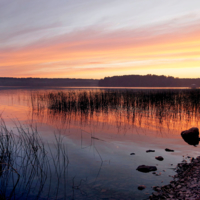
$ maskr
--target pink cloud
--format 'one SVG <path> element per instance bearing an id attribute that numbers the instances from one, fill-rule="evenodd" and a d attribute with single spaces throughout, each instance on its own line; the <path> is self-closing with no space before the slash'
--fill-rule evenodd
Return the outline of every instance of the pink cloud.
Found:
<path id="1" fill-rule="evenodd" d="M 83 68 L 88 65 L 105 65 L 100 67 L 95 67 L 95 70 L 109 68 L 109 64 L 114 63 L 149 59 L 153 60 L 165 58 L 169 59 L 171 58 L 198 57 L 199 53 L 198 46 L 200 43 L 200 27 L 197 23 L 184 25 L 173 30 L 165 29 L 169 24 L 165 24 L 133 30 L 126 30 L 122 29 L 113 31 L 108 30 L 102 27 L 91 27 L 87 29 L 73 32 L 52 38 L 44 39 L 20 48 L 0 48 L 0 66 L 3 76 L 7 76 L 16 74 L 17 76 L 31 74 L 39 76 L 51 76 L 56 74 L 61 76 L 67 69 L 71 73 L 87 69 Z M 79 69 L 72 67 L 77 67 L 78 65 Z M 46 70 L 44 69 L 51 69 L 50 71 Z"/>

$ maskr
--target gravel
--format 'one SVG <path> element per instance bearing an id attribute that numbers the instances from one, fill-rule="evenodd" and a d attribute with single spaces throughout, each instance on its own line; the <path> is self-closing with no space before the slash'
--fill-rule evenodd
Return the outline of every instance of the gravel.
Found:
<path id="1" fill-rule="evenodd" d="M 199 155 L 196 159 L 192 158 L 190 162 L 191 163 L 179 163 L 177 166 L 176 170 L 177 174 L 174 176 L 174 180 L 170 182 L 170 184 L 161 187 L 157 186 L 153 188 L 155 190 L 149 198 L 151 200 L 160 200 L 164 199 L 177 200 L 195 200 L 200 199 L 200 157 Z"/>

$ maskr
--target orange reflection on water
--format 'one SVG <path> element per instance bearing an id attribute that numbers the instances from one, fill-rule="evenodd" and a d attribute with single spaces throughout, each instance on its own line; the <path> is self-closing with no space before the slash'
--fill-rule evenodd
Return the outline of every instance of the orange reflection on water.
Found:
<path id="1" fill-rule="evenodd" d="M 57 110 L 50 107 L 49 101 L 46 97 L 51 91 L 36 91 L 13 90 L 11 91 L 1 91 L 0 98 L 0 110 L 2 113 L 2 117 L 7 120 L 14 119 L 20 122 L 29 121 L 29 122 L 44 123 L 59 129 L 68 129 L 73 128 L 86 130 L 89 132 L 100 132 L 106 135 L 119 134 L 117 135 L 130 134 L 143 134 L 151 136 L 172 137 L 180 137 L 181 131 L 194 127 L 198 127 L 200 115 L 198 107 L 193 107 L 189 101 L 184 104 L 178 103 L 174 105 L 167 102 L 160 104 L 145 102 L 141 103 L 135 102 L 134 106 L 129 102 L 125 102 L 127 101 L 123 95 L 118 98 L 113 107 L 112 103 L 103 106 L 101 105 L 97 108 L 88 107 L 87 109 L 82 109 L 78 107 L 71 108 L 67 110 Z M 86 94 L 97 95 L 101 96 L 102 95 L 101 91 L 94 90 L 96 92 L 87 91 Z M 77 90 L 74 94 L 75 101 L 78 101 L 79 95 L 83 92 Z M 66 94 L 69 94 L 69 91 L 65 91 Z M 56 89 L 53 93 L 57 94 Z"/>
<path id="2" fill-rule="evenodd" d="M 109 132 L 114 132 L 118 134 L 124 134 L 128 132 L 136 135 L 136 129 L 141 127 L 144 131 L 145 135 L 152 134 L 159 135 L 159 134 L 166 137 L 180 137 L 180 133 L 184 130 L 188 129 L 192 127 L 198 127 L 199 114 L 199 110 L 190 106 L 192 105 L 187 105 L 187 101 L 185 104 L 179 104 L 171 105 L 167 102 L 162 104 L 153 104 L 147 103 L 146 105 L 142 105 L 146 103 L 141 103 L 141 105 L 128 106 L 124 106 L 125 102 L 125 99 L 118 99 L 116 105 L 112 108 L 112 104 L 98 107 L 98 109 L 93 108 L 89 107 L 87 109 L 78 107 L 74 108 L 68 108 L 68 110 L 58 110 L 55 108 L 51 108 L 49 104 L 44 107 L 44 98 L 41 102 L 37 100 L 40 98 L 36 95 L 37 102 L 38 106 L 42 107 L 44 109 L 37 109 L 33 111 L 37 118 L 40 122 L 47 123 L 56 127 L 63 127 L 61 126 L 70 127 L 75 127 L 84 128 L 88 130 L 105 130 L 105 134 L 109 134 Z M 79 96 L 81 92 L 76 92 L 74 97 L 70 97 L 76 99 L 76 101 L 80 101 Z M 99 93 L 100 97 L 103 94 Z M 115 131 L 109 131 L 110 129 Z"/>

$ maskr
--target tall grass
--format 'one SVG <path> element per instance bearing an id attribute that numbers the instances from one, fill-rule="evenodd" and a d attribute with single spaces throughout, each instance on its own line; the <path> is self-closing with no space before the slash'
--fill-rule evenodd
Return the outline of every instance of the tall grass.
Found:
<path id="1" fill-rule="evenodd" d="M 81 125 L 92 125 L 93 123 L 101 125 L 101 123 L 108 122 L 117 127 L 126 129 L 130 126 L 140 127 L 157 131 L 158 134 L 162 131 L 166 133 L 171 131 L 171 130 L 180 132 L 193 126 L 198 126 L 198 122 L 200 118 L 200 90 L 145 90 L 141 91 L 133 90 L 76 90 L 69 90 L 67 91 L 58 91 L 39 93 L 34 93 L 32 99 L 35 110 L 34 113 L 41 117 L 45 116 L 54 123 L 54 121 L 58 120 L 69 123 L 72 121 L 77 124 Z"/>
<path id="2" fill-rule="evenodd" d="M 198 115 L 200 114 L 200 90 L 173 90 L 165 91 L 161 90 L 157 91 L 118 91 L 107 90 L 103 91 L 97 91 L 69 92 L 53 92 L 42 94 L 37 94 L 34 99 L 37 99 L 38 108 L 44 107 L 44 101 L 46 107 L 50 110 L 55 112 L 64 113 L 75 113 L 80 112 L 81 114 L 88 115 L 88 113 L 93 114 L 93 112 L 103 112 L 105 113 L 109 111 L 125 110 L 132 113 L 133 115 L 137 113 L 147 112 L 151 115 L 152 112 L 156 113 L 156 116 L 161 118 L 164 117 L 176 117 L 182 114 L 189 116 L 193 114 Z"/>

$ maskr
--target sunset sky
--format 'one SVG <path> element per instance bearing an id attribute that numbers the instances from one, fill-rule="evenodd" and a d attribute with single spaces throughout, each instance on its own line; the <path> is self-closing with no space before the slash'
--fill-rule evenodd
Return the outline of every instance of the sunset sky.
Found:
<path id="1" fill-rule="evenodd" d="M 184 78 L 200 78 L 200 0 L 139 0 L 96 0 L 0 0 L 0 77 L 46 77 L 57 78 L 102 78 L 107 76 L 137 74 L 144 75 L 148 74 L 167 75 Z"/>

